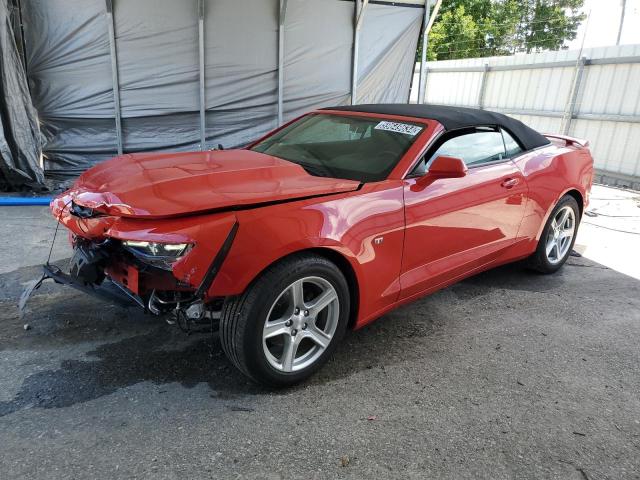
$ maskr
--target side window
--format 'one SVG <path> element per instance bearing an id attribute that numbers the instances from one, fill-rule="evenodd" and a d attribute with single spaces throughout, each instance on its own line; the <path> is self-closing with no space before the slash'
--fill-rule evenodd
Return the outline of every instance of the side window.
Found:
<path id="1" fill-rule="evenodd" d="M 499 130 L 491 129 L 475 129 L 454 137 L 447 140 L 427 159 L 421 160 L 412 173 L 415 175 L 421 175 L 425 174 L 432 161 L 439 156 L 448 156 L 460 158 L 465 162 L 467 166 L 473 166 L 502 159 L 505 158 L 505 147 L 502 135 Z"/>
<path id="2" fill-rule="evenodd" d="M 511 158 L 523 152 L 523 150 L 520 146 L 510 134 L 504 130 L 501 129 L 504 140 L 506 152 L 506 157 Z"/>

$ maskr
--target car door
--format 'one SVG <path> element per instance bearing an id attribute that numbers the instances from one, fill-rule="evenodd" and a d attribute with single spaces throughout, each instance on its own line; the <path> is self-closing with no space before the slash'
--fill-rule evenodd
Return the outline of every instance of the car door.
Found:
<path id="1" fill-rule="evenodd" d="M 522 152 L 516 141 L 496 128 L 489 127 L 462 130 L 448 133 L 439 139 L 423 158 L 406 181 L 404 193 L 406 230 L 400 281 L 402 299 L 434 289 L 495 260 L 514 243 L 524 214 L 527 190 L 525 179 L 510 157 Z M 462 158 L 469 169 L 463 178 L 441 178 L 426 182 L 419 182 L 418 178 L 427 171 L 431 162 L 440 155 Z M 511 147 L 505 147 L 506 136 Z"/>

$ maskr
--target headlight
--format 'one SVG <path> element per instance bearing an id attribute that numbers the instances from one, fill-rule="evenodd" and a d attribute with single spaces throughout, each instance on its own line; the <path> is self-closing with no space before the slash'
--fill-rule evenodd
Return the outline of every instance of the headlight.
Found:
<path id="1" fill-rule="evenodd" d="M 142 257 L 146 262 L 164 269 L 171 269 L 171 264 L 186 253 L 192 245 L 186 243 L 174 244 L 142 241 L 126 240 L 122 242 L 123 246 L 136 255 Z"/>

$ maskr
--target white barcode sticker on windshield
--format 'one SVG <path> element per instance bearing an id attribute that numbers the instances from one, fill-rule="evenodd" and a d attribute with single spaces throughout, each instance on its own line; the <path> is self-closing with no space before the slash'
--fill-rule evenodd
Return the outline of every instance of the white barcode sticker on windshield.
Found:
<path id="1" fill-rule="evenodd" d="M 395 132 L 409 135 L 414 136 L 418 134 L 422 129 L 422 127 L 410 124 L 402 123 L 387 121 L 380 121 L 375 127 L 375 129 Z"/>

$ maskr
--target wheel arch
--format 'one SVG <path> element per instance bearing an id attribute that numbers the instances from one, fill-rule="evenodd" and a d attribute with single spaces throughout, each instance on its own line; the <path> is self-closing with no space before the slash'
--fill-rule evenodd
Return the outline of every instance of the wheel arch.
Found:
<path id="1" fill-rule="evenodd" d="M 334 249 L 323 247 L 316 247 L 300 251 L 303 252 L 314 253 L 326 258 L 337 266 L 345 277 L 349 288 L 350 300 L 350 307 L 348 328 L 352 329 L 356 322 L 358 314 L 360 300 L 359 285 L 358 279 L 355 271 L 352 265 L 344 255 Z"/>
<path id="2" fill-rule="evenodd" d="M 544 274 L 554 273 L 565 263 L 569 256 L 576 240 L 579 223 L 584 207 L 584 202 L 582 194 L 578 189 L 570 188 L 562 193 L 550 207 L 541 226 L 536 245 L 536 249 L 526 260 L 527 265 L 532 269 Z M 564 208 L 570 204 L 567 197 L 572 198 L 576 202 L 578 209 L 578 213 L 568 248 L 560 257 L 560 248 L 556 239 L 556 256 L 553 262 L 549 257 L 550 252 L 545 250 L 548 248 L 548 235 L 543 236 L 546 228 L 550 228 L 549 221 L 556 210 L 565 199 Z"/>
<path id="3" fill-rule="evenodd" d="M 558 200 L 556 203 L 557 204 L 560 199 L 566 195 L 569 195 L 573 197 L 576 201 L 578 205 L 579 209 L 579 214 L 581 218 L 584 210 L 584 198 L 582 194 L 578 189 L 574 188 L 572 188 L 564 193 Z"/>
<path id="4" fill-rule="evenodd" d="M 568 195 L 575 199 L 578 205 L 579 211 L 579 217 L 581 220 L 584 209 L 584 196 L 577 187 L 571 187 L 561 193 L 549 207 L 539 227 L 538 232 L 536 238 L 536 243 L 540 241 L 541 236 L 549 217 L 553 211 L 556 206 L 564 196 Z"/>
<path id="5" fill-rule="evenodd" d="M 312 255 L 314 254 L 325 258 L 333 263 L 339 269 L 346 279 L 349 290 L 350 302 L 350 307 L 348 328 L 352 329 L 356 322 L 360 305 L 360 294 L 358 277 L 355 269 L 350 260 L 342 253 L 330 247 L 320 246 L 313 246 L 296 250 L 274 260 L 255 273 L 250 282 L 246 285 L 245 290 L 251 287 L 270 268 L 294 256 Z"/>

